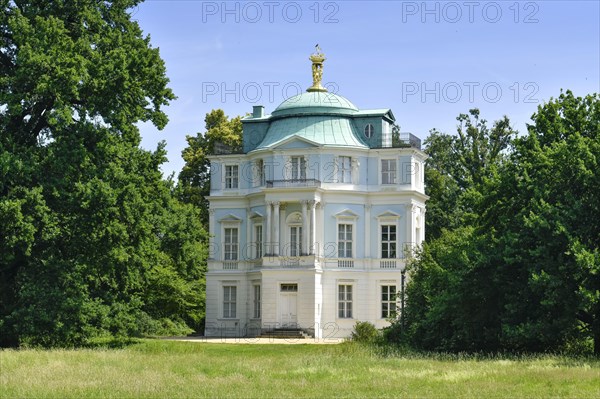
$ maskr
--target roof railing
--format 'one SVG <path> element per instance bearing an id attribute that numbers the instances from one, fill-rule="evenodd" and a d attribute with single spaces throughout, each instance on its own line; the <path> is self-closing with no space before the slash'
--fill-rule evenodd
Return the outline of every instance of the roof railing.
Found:
<path id="1" fill-rule="evenodd" d="M 281 180 L 266 180 L 266 188 L 278 188 L 299 187 L 315 187 L 317 188 L 321 187 L 321 181 L 314 179 L 285 179 Z"/>

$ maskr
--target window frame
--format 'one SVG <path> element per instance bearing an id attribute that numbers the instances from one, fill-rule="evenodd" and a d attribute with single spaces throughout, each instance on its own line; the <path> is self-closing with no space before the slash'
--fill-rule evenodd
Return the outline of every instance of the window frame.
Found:
<path id="1" fill-rule="evenodd" d="M 354 222 L 346 220 L 342 220 L 337 222 L 337 258 L 354 258 L 354 251 L 355 233 Z M 345 226 L 350 228 L 350 233 L 351 237 L 349 240 L 347 237 L 347 230 L 344 231 L 344 239 L 340 239 L 340 227 Z M 340 251 L 343 243 L 344 251 L 343 256 L 340 256 Z M 347 256 L 348 246 L 350 251 L 350 256 Z"/>
<path id="2" fill-rule="evenodd" d="M 265 163 L 263 159 L 259 159 L 255 161 L 254 166 L 254 172 L 255 176 L 254 187 L 264 187 L 266 184 L 266 167 Z"/>
<path id="3" fill-rule="evenodd" d="M 224 319 L 237 319 L 237 285 L 227 284 L 222 285 L 222 293 L 223 297 L 222 306 L 223 306 L 222 317 Z"/>
<path id="4" fill-rule="evenodd" d="M 228 163 L 224 165 L 223 182 L 224 180 L 223 186 L 225 190 L 232 190 L 239 189 L 239 164 Z M 228 171 L 231 169 L 232 173 L 235 169 L 235 173 L 229 175 Z"/>
<path id="5" fill-rule="evenodd" d="M 353 302 L 354 284 L 346 282 L 338 282 L 337 287 L 337 319 L 353 319 Z"/>
<path id="6" fill-rule="evenodd" d="M 370 139 L 373 137 L 375 129 L 374 130 L 374 125 L 370 123 L 367 123 L 364 128 L 363 131 L 364 136 L 368 139 Z"/>
<path id="7" fill-rule="evenodd" d="M 240 255 L 239 250 L 240 230 L 239 226 L 235 225 L 224 225 L 222 229 L 223 233 L 222 238 L 223 246 L 223 250 L 222 257 L 223 261 L 239 261 Z M 227 230 L 236 230 L 236 237 L 235 243 L 232 239 L 230 243 L 227 240 Z M 235 258 L 233 259 L 228 258 L 228 253 L 232 254 L 235 253 Z M 231 246 L 232 249 L 235 248 L 235 252 L 231 251 L 228 251 L 228 246 Z"/>
<path id="8" fill-rule="evenodd" d="M 380 180 L 380 185 L 396 185 L 398 181 L 398 160 L 394 158 L 381 158 L 380 161 L 380 174 L 379 172 Z M 385 162 L 388 166 L 393 165 L 393 169 L 384 170 L 384 164 Z M 386 177 L 384 180 L 384 175 Z"/>
<path id="9" fill-rule="evenodd" d="M 382 319 L 386 319 L 395 318 L 398 313 L 398 298 L 397 300 L 398 292 L 398 284 L 385 283 L 380 285 L 380 314 Z M 384 305 L 388 308 L 384 310 Z M 393 298 L 392 295 L 392 286 L 393 288 Z M 387 294 L 387 298 L 383 297 Z M 393 305 L 393 309 L 389 308 Z"/>
<path id="10" fill-rule="evenodd" d="M 397 223 L 393 222 L 388 222 L 384 221 L 379 224 L 379 249 L 380 259 L 399 259 L 398 254 L 398 227 Z M 389 239 L 390 232 L 388 229 L 388 239 L 384 241 L 384 228 L 391 228 L 392 226 L 394 229 L 394 240 Z M 384 243 L 387 243 L 387 248 L 388 256 L 384 256 Z M 389 253 L 393 251 L 390 251 L 393 250 L 394 256 L 389 256 Z M 393 242 L 393 247 L 391 246 Z"/>
<path id="11" fill-rule="evenodd" d="M 262 258 L 264 254 L 264 229 L 262 223 L 254 223 L 253 229 L 254 247 L 255 245 L 254 252 L 254 258 L 257 259 Z"/>
<path id="12" fill-rule="evenodd" d="M 340 183 L 352 184 L 353 180 L 353 158 L 350 156 L 337 156 L 337 182 Z M 347 161 L 347 166 L 345 161 Z"/>
<path id="13" fill-rule="evenodd" d="M 303 226 L 300 224 L 288 224 L 289 232 L 289 252 L 291 257 L 297 257 L 301 256 L 303 248 L 302 249 L 303 233 Z M 294 237 L 297 241 L 297 243 L 294 242 Z"/>
<path id="14" fill-rule="evenodd" d="M 306 168 L 307 161 L 305 156 L 301 155 L 293 155 L 289 157 L 290 173 L 289 179 L 294 180 L 300 180 L 298 181 L 306 180 L 307 173 Z"/>
<path id="15" fill-rule="evenodd" d="M 261 304 L 262 296 L 261 285 L 259 284 L 254 284 L 253 287 L 253 318 L 256 319 L 260 319 L 262 315 L 261 314 Z"/>

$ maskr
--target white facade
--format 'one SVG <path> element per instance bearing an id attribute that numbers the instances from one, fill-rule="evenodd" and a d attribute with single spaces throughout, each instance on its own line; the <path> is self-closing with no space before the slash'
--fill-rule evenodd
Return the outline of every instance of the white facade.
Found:
<path id="1" fill-rule="evenodd" d="M 341 96 L 321 92 L 300 94 L 287 100 L 270 115 L 264 116 L 261 107 L 256 107 L 252 116 L 244 119 L 244 153 L 212 156 L 211 163 L 210 221 L 211 251 L 206 278 L 206 336 L 255 336 L 272 329 L 288 327 L 301 329 L 317 338 L 344 337 L 350 334 L 356 321 L 369 321 L 381 329 L 396 312 L 406 257 L 423 240 L 425 222 L 424 165 L 425 155 L 414 141 L 392 145 L 391 127 L 395 120 L 390 110 L 361 111 Z"/>

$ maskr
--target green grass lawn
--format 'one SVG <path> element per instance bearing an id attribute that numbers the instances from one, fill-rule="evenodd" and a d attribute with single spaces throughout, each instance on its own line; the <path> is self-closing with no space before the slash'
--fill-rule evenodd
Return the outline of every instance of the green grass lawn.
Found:
<path id="1" fill-rule="evenodd" d="M 37 350 L 5 350 L 0 352 L 0 398 L 87 398 L 160 397 L 164 398 L 233 397 L 279 398 L 284 397 L 434 397 L 505 398 L 519 397 L 546 398 L 555 397 L 600 398 L 600 361 L 549 356 L 514 359 L 480 359 L 405 355 L 383 356 L 367 348 L 349 343 L 337 345 L 260 345 L 216 344 L 147 340 L 121 349 Z"/>

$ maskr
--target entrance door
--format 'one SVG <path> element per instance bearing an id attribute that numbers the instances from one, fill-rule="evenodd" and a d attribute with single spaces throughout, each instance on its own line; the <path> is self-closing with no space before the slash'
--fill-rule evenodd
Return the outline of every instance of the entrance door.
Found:
<path id="1" fill-rule="evenodd" d="M 283 327 L 297 327 L 297 284 L 281 284 L 281 287 L 279 299 L 279 311 L 280 325 Z"/>

